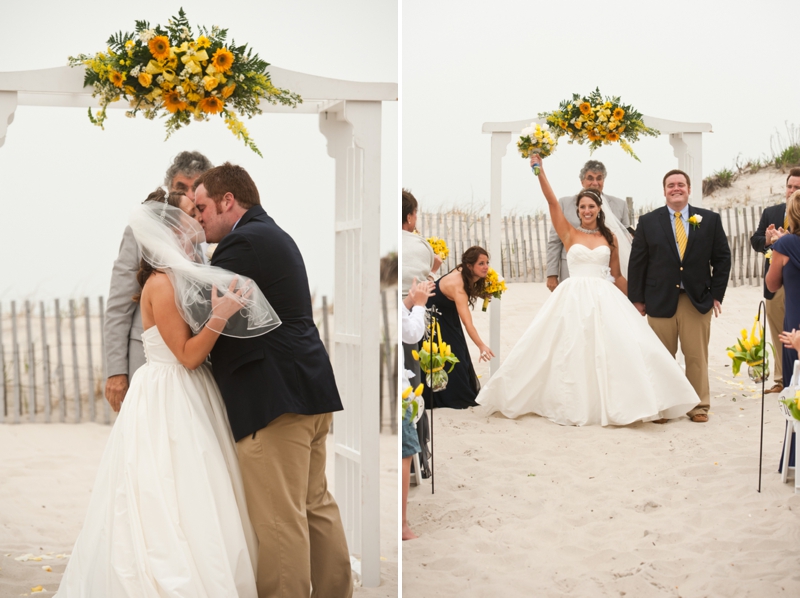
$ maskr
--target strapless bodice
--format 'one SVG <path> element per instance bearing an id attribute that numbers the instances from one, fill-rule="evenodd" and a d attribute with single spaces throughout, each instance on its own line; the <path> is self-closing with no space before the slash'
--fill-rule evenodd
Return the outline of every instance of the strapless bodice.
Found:
<path id="1" fill-rule="evenodd" d="M 168 347 L 159 332 L 156 326 L 153 326 L 142 333 L 143 346 L 147 364 L 152 365 L 181 365 L 178 360 Z"/>
<path id="2" fill-rule="evenodd" d="M 567 260 L 570 277 L 574 277 L 607 278 L 610 272 L 609 264 L 610 258 L 610 248 L 604 245 L 593 249 L 587 247 L 579 244 L 576 244 L 571 246 L 567 254 Z"/>

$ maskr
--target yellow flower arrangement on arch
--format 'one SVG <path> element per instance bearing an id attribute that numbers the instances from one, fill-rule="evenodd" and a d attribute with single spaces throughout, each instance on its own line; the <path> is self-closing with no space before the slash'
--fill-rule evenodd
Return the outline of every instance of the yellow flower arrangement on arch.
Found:
<path id="1" fill-rule="evenodd" d="M 588 142 L 591 152 L 604 145 L 618 143 L 623 150 L 639 161 L 630 144 L 638 140 L 640 136 L 658 136 L 660 132 L 645 125 L 639 112 L 630 105 L 624 105 L 619 97 L 602 97 L 598 87 L 592 92 L 584 97 L 574 93 L 571 100 L 563 100 L 556 111 L 540 113 L 538 117 L 546 119 L 550 130 L 557 140 L 563 136 L 568 136 L 568 143 L 576 142 L 581 145 Z"/>
<path id="2" fill-rule="evenodd" d="M 227 43 L 227 29 L 198 27 L 199 34 L 196 38 L 182 7 L 177 17 L 170 19 L 165 27 L 158 25 L 151 28 L 147 21 L 136 21 L 135 32 L 113 34 L 107 41 L 107 51 L 90 55 L 82 54 L 68 59 L 71 67 L 85 66 L 84 85 L 94 87 L 93 97 L 99 97 L 100 108 L 94 115 L 89 108 L 89 117 L 92 123 L 103 128 L 108 105 L 121 99 L 128 100 L 131 109 L 125 113 L 133 118 L 141 111 L 148 120 L 162 115 L 166 116 L 167 138 L 193 120 L 202 121 L 219 114 L 231 132 L 253 151 L 261 155 L 239 117 L 251 117 L 261 113 L 260 101 L 296 107 L 303 99 L 296 93 L 273 86 L 267 69 L 269 65 L 244 45 L 238 45 L 233 41 Z"/>

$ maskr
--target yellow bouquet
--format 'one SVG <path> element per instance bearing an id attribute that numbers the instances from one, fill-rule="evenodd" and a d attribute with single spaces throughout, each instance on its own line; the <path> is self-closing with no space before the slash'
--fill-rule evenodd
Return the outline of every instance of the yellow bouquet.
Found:
<path id="1" fill-rule="evenodd" d="M 748 374 L 753 381 L 759 381 L 769 376 L 769 355 L 764 347 L 768 346 L 774 351 L 774 347 L 769 343 L 762 344 L 764 331 L 756 318 L 748 339 L 747 329 L 742 329 L 741 336 L 733 346 L 727 348 L 727 356 L 732 359 L 732 370 L 734 376 L 738 375 L 742 363 L 746 363 L 748 367 Z"/>
<path id="2" fill-rule="evenodd" d="M 554 139 L 548 131 L 542 129 L 540 125 L 536 123 L 531 123 L 531 125 L 523 130 L 517 143 L 518 150 L 524 159 L 529 159 L 531 155 L 537 154 L 543 157 L 549 156 L 554 150 L 558 139 Z M 533 166 L 534 174 L 538 176 L 540 172 L 538 165 Z"/>
<path id="3" fill-rule="evenodd" d="M 630 105 L 624 105 L 619 97 L 602 97 L 598 87 L 585 97 L 573 93 L 572 99 L 562 101 L 556 111 L 540 113 L 538 117 L 545 118 L 556 139 L 567 134 L 570 144 L 576 142 L 580 144 L 589 143 L 591 153 L 603 145 L 618 143 L 624 151 L 639 161 L 630 144 L 638 140 L 640 135 L 651 136 L 658 136 L 660 132 L 643 124 L 643 115 Z"/>
<path id="4" fill-rule="evenodd" d="M 444 240 L 440 238 L 436 237 L 430 237 L 426 240 L 431 246 L 435 254 L 444 262 L 449 254 L 449 250 Z"/>
<path id="5" fill-rule="evenodd" d="M 436 392 L 445 388 L 448 381 L 448 374 L 460 360 L 452 352 L 451 346 L 445 343 L 441 335 L 440 326 L 435 317 L 432 320 L 433 335 L 431 339 L 423 341 L 419 351 L 411 351 L 415 360 L 419 361 L 421 370 L 425 372 L 427 385 Z M 445 366 L 450 363 L 450 369 L 445 372 Z"/>
<path id="6" fill-rule="evenodd" d="M 796 391 L 795 397 L 781 400 L 782 403 L 787 406 L 787 407 L 794 418 L 800 420 L 800 391 Z"/>
<path id="7" fill-rule="evenodd" d="M 485 281 L 485 286 L 483 296 L 484 299 L 482 307 L 482 311 L 486 312 L 489 304 L 492 297 L 500 299 L 502 295 L 507 289 L 504 279 L 500 278 L 497 272 L 493 269 L 489 268 Z"/>
<path id="8" fill-rule="evenodd" d="M 100 109 L 95 115 L 89 108 L 89 120 L 102 129 L 108 105 L 120 99 L 127 100 L 131 108 L 125 115 L 134 118 L 139 111 L 150 120 L 166 112 L 169 116 L 166 121 L 167 138 L 178 129 L 196 120 L 201 121 L 218 114 L 232 133 L 254 152 L 261 154 L 237 115 L 251 117 L 262 112 L 259 106 L 261 101 L 294 107 L 303 101 L 298 94 L 273 86 L 267 69 L 269 65 L 244 44 L 227 43 L 227 30 L 214 26 L 209 30 L 200 26 L 196 36 L 184 12 L 181 8 L 178 16 L 171 18 L 166 26 L 157 25 L 151 28 L 147 21 L 136 21 L 135 32 L 113 34 L 107 41 L 107 50 L 93 55 L 80 54 L 68 59 L 71 67 L 85 67 L 84 85 L 94 87 L 93 97 L 100 97 Z"/>
<path id="9" fill-rule="evenodd" d="M 401 405 L 401 411 L 403 420 L 409 420 L 413 421 L 416 418 L 419 411 L 419 397 L 421 396 L 424 386 L 420 383 L 415 390 L 410 385 L 404 390 L 401 396 L 402 400 Z"/>

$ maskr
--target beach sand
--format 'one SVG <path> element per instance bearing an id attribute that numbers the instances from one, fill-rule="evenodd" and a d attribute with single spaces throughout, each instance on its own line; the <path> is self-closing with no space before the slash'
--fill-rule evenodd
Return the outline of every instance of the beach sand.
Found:
<path id="1" fill-rule="evenodd" d="M 733 379 L 725 350 L 744 327 L 751 329 L 761 295 L 761 287 L 728 288 L 722 316 L 712 322 L 709 363 L 712 401 L 710 422 L 703 424 L 681 418 L 662 425 L 638 423 L 625 427 L 563 427 L 531 414 L 512 421 L 500 415 L 486 416 L 477 408 L 460 411 L 446 409 L 434 411 L 435 494 L 431 494 L 431 480 L 411 489 L 408 510 L 409 523 L 420 538 L 403 543 L 402 585 L 404 597 L 463 596 L 475 597 L 514 596 L 603 596 L 764 597 L 800 595 L 800 495 L 794 495 L 793 484 L 782 484 L 777 469 L 785 425 L 774 395 L 766 395 L 762 492 L 758 493 L 759 441 L 761 410 L 760 389 L 743 374 Z M 544 283 L 513 283 L 502 300 L 502 361 L 549 295 Z M 475 324 L 484 341 L 489 339 L 489 312 L 474 311 Z M 477 362 L 478 352 L 468 340 L 478 374 L 488 378 L 488 364 Z"/>
<path id="2" fill-rule="evenodd" d="M 57 589 L 68 559 L 56 557 L 69 553 L 83 523 L 97 470 L 111 427 L 99 424 L 53 424 L 0 425 L 0 563 L 0 597 L 23 596 L 52 596 Z M 397 596 L 398 575 L 397 571 L 398 555 L 397 514 L 398 436 L 383 433 L 380 438 L 381 462 L 381 585 L 376 588 L 357 587 L 354 595 L 363 598 L 388 598 Z M 332 434 L 327 445 L 329 488 L 333 491 L 334 450 Z M 41 556 L 42 560 L 18 561 L 14 559 L 27 554 Z M 47 591 L 31 594 L 31 589 L 40 585 Z M 44 571 L 43 566 L 51 566 L 52 572 Z"/>

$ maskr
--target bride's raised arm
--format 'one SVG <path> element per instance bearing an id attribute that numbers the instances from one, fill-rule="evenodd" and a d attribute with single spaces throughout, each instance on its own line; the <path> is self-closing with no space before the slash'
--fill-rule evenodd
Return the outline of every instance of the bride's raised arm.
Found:
<path id="1" fill-rule="evenodd" d="M 550 185 L 544 170 L 541 157 L 537 154 L 532 154 L 530 160 L 531 166 L 539 164 L 540 174 L 536 177 L 539 181 L 542 191 L 548 203 L 551 220 L 555 230 L 567 251 L 571 245 L 571 234 L 575 229 L 566 219 L 557 198 Z"/>

